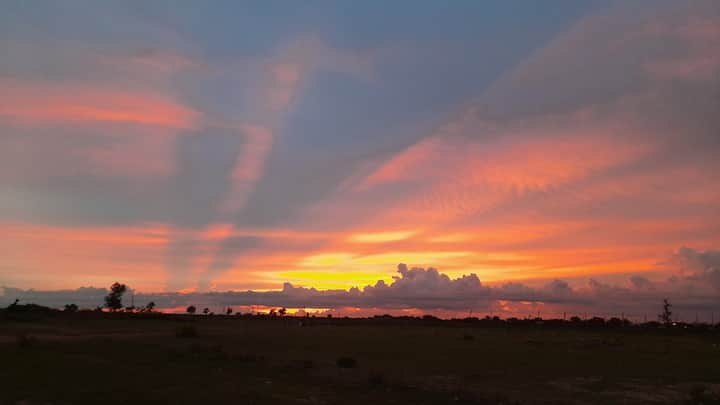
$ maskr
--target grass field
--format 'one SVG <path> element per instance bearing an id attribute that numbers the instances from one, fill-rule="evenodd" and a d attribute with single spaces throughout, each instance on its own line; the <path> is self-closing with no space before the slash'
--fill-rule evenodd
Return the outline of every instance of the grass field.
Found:
<path id="1" fill-rule="evenodd" d="M 204 403 L 275 404 L 449 404 L 459 403 L 552 404 L 645 404 L 720 403 L 720 335 L 715 331 L 692 331 L 665 329 L 560 327 L 544 325 L 514 325 L 486 326 L 456 322 L 397 319 L 308 319 L 300 327 L 300 318 L 265 318 L 139 314 L 58 313 L 38 319 L 21 321 L 4 319 L 0 325 L 0 404 Z"/>

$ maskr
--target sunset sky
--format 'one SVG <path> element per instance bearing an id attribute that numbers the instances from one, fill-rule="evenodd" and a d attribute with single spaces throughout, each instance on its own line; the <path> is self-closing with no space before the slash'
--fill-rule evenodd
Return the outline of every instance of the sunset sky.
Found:
<path id="1" fill-rule="evenodd" d="M 0 286 L 8 289 L 73 290 L 84 285 L 103 288 L 118 280 L 144 293 L 273 290 L 288 296 L 321 295 L 276 305 L 394 309 L 464 310 L 481 295 L 487 308 L 507 308 L 519 302 L 579 304 L 579 297 L 595 296 L 628 303 L 671 295 L 678 304 L 709 311 L 720 298 L 720 1 L 683 1 L 400 1 L 256 1 L 4 2 L 0 20 Z"/>

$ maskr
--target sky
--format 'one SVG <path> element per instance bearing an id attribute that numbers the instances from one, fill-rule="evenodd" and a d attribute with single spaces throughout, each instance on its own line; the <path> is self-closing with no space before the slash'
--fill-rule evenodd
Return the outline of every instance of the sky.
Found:
<path id="1" fill-rule="evenodd" d="M 481 311 L 511 314 L 537 310 L 645 313 L 659 306 L 660 297 L 670 297 L 688 312 L 720 310 L 720 3 L 712 1 L 523 1 L 398 1 L 250 1 L 6 2 L 0 15 L 0 236 L 0 299 L 73 300 L 119 281 L 172 307 L 191 301 L 222 292 L 225 305 L 278 305 L 359 311 Z"/>

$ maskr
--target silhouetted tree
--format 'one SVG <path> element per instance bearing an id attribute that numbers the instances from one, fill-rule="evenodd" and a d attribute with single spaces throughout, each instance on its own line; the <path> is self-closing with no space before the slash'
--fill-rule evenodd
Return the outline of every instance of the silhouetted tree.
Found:
<path id="1" fill-rule="evenodd" d="M 73 303 L 74 304 L 66 304 L 64 307 L 64 311 L 67 312 L 77 312 L 79 308 L 78 307 L 77 305 Z"/>
<path id="2" fill-rule="evenodd" d="M 208 309 L 207 307 L 203 309 L 203 314 L 208 315 L 210 312 L 209 307 Z"/>
<path id="3" fill-rule="evenodd" d="M 226 310 L 226 315 L 231 315 L 233 313 L 233 309 L 230 307 L 229 306 Z"/>
<path id="4" fill-rule="evenodd" d="M 623 326 L 625 322 L 624 321 L 624 320 L 617 317 L 612 317 L 607 322 L 608 325 L 616 327 Z"/>
<path id="5" fill-rule="evenodd" d="M 118 310 L 122 308 L 122 296 L 127 290 L 127 286 L 116 282 L 111 285 L 110 289 L 110 293 L 105 297 L 105 303 L 106 307 L 113 311 Z"/>
<path id="6" fill-rule="evenodd" d="M 603 326 L 605 323 L 605 319 L 601 317 L 594 316 L 589 320 L 586 322 L 590 325 L 597 326 Z"/>
<path id="7" fill-rule="evenodd" d="M 276 316 L 277 313 L 275 309 L 270 309 L 269 314 L 272 317 Z"/>
<path id="8" fill-rule="evenodd" d="M 281 316 L 285 316 L 287 311 L 288 310 L 284 307 L 282 307 L 282 308 L 278 310 L 278 314 Z"/>
<path id="9" fill-rule="evenodd" d="M 154 309 L 156 305 L 153 301 L 151 301 L 146 305 L 145 310 L 147 312 L 152 312 Z"/>
<path id="10" fill-rule="evenodd" d="M 658 317 L 661 322 L 666 325 L 670 325 L 672 322 L 672 313 L 671 309 L 672 305 L 669 303 L 668 299 L 664 299 L 663 302 L 663 311 Z"/>
<path id="11" fill-rule="evenodd" d="M 196 307 L 193 305 L 191 305 L 187 307 L 186 312 L 190 314 L 195 314 L 196 311 Z"/>

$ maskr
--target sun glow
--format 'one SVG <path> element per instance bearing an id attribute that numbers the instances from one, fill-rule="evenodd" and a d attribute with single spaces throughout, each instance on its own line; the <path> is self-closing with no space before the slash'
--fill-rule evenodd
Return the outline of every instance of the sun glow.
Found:
<path id="1" fill-rule="evenodd" d="M 362 233 L 357 233 L 350 236 L 349 240 L 352 242 L 363 243 L 378 243 L 398 241 L 407 239 L 415 235 L 418 231 L 390 231 L 386 232 Z"/>

